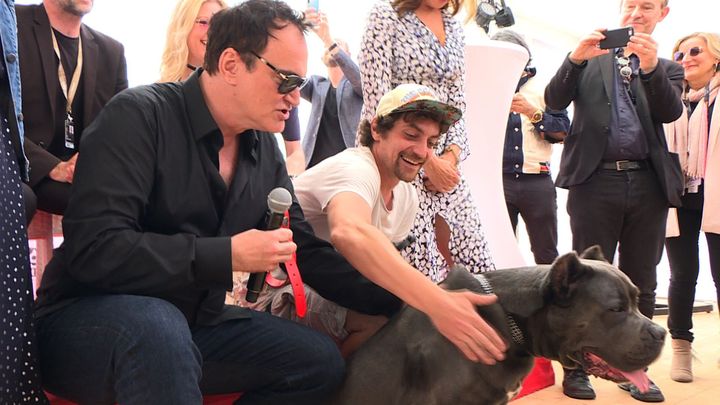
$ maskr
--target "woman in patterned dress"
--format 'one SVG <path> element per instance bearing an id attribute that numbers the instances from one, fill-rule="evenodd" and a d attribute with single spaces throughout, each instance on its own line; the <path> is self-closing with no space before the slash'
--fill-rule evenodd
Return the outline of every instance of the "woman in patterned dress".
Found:
<path id="1" fill-rule="evenodd" d="M 33 301 L 24 204 L 21 178 L 27 178 L 27 167 L 22 147 L 23 131 L 22 121 L 17 118 L 21 115 L 20 80 L 16 19 L 13 0 L 1 0 L 0 5 L 0 81 L 0 316 L 3 320 L 0 324 L 0 404 L 7 405 L 32 404 L 48 404 L 47 399 L 41 389 L 35 342 L 34 322 L 32 316 Z"/>
<path id="2" fill-rule="evenodd" d="M 464 35 L 460 23 L 454 17 L 464 0 L 382 0 L 373 7 L 369 16 L 359 55 L 364 95 L 363 119 L 371 119 L 381 96 L 399 84 L 406 83 L 423 84 L 433 89 L 440 99 L 465 111 L 464 80 L 465 72 L 464 49 Z M 430 158 L 414 183 L 419 194 L 420 210 L 411 233 L 418 239 L 403 251 L 405 258 L 434 281 L 442 281 L 447 274 L 448 265 L 461 264 L 473 272 L 482 272 L 495 269 L 480 223 L 480 219 L 468 186 L 457 164 L 468 156 L 468 143 L 464 119 L 461 119 L 442 137 L 436 150 L 437 155 Z"/>

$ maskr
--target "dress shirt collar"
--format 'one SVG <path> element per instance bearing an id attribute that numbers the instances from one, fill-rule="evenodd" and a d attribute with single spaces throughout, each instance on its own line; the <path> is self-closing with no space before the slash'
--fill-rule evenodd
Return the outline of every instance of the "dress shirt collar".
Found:
<path id="1" fill-rule="evenodd" d="M 205 101 L 200 85 L 199 79 L 200 75 L 205 73 L 203 68 L 197 68 L 183 84 L 183 91 L 185 98 L 186 110 L 192 132 L 195 139 L 199 140 L 209 135 L 214 134 L 220 137 L 220 147 L 222 144 L 222 135 L 216 122 L 212 116 Z M 240 139 L 243 150 L 247 151 L 254 160 L 257 160 L 258 134 L 256 130 L 247 130 L 242 135 Z"/>
<path id="2" fill-rule="evenodd" d="M 218 126 L 211 114 L 205 101 L 202 91 L 200 87 L 199 76 L 204 73 L 203 69 L 199 67 L 183 84 L 183 90 L 187 114 L 192 132 L 195 139 L 199 140 L 204 137 L 219 130 Z"/>

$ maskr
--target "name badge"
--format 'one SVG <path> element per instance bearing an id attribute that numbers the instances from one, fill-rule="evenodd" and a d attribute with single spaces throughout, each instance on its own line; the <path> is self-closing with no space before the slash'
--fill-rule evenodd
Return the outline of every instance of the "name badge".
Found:
<path id="1" fill-rule="evenodd" d="M 75 141 L 74 124 L 73 119 L 70 113 L 68 112 L 64 125 L 65 131 L 64 130 L 65 140 L 65 147 L 71 149 L 75 149 Z"/>

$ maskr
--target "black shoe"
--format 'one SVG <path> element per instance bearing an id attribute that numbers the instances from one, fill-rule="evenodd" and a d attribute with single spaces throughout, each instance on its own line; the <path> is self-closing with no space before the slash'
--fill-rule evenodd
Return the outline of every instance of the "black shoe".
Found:
<path id="1" fill-rule="evenodd" d="M 576 399 L 582 399 L 591 400 L 596 398 L 595 392 L 584 370 L 580 369 L 570 370 L 564 368 L 564 374 L 562 386 L 563 386 L 563 393 L 567 396 Z"/>
<path id="2" fill-rule="evenodd" d="M 631 396 L 635 399 L 642 402 L 664 402 L 665 398 L 658 386 L 654 382 L 650 381 L 649 390 L 645 393 L 641 393 L 635 385 L 631 383 L 624 383 L 618 384 L 618 387 L 626 391 L 630 392 Z"/>

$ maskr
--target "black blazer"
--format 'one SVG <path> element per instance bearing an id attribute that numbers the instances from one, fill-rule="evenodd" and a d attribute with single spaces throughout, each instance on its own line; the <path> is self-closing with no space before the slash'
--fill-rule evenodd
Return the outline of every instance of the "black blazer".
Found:
<path id="1" fill-rule="evenodd" d="M 16 5 L 22 89 L 23 110 L 25 130 L 25 150 L 30 163 L 30 185 L 35 186 L 61 161 L 46 150 L 51 145 L 55 127 L 55 110 L 64 106 L 56 106 L 56 93 L 59 86 L 56 58 L 52 44 L 50 23 L 44 5 Z M 81 77 L 83 94 L 83 122 L 86 128 L 108 101 L 117 93 L 128 87 L 126 63 L 122 44 L 115 40 L 82 24 L 81 31 L 84 64 Z"/>
<path id="2" fill-rule="evenodd" d="M 565 138 L 560 168 L 556 182 L 559 187 L 566 188 L 587 182 L 599 166 L 608 142 L 615 65 L 613 54 L 607 54 L 589 60 L 586 66 L 578 66 L 566 59 L 545 89 L 545 100 L 548 107 L 554 109 L 564 109 L 573 101 L 574 113 L 569 135 Z M 662 124 L 672 122 L 681 116 L 683 106 L 681 99 L 682 83 L 684 76 L 682 66 L 669 60 L 660 59 L 657 68 L 649 77 L 632 80 L 631 89 L 636 97 L 636 109 L 649 146 L 649 158 L 669 203 L 674 206 L 679 205 L 683 186 L 683 180 L 677 155 L 668 152 Z"/>

